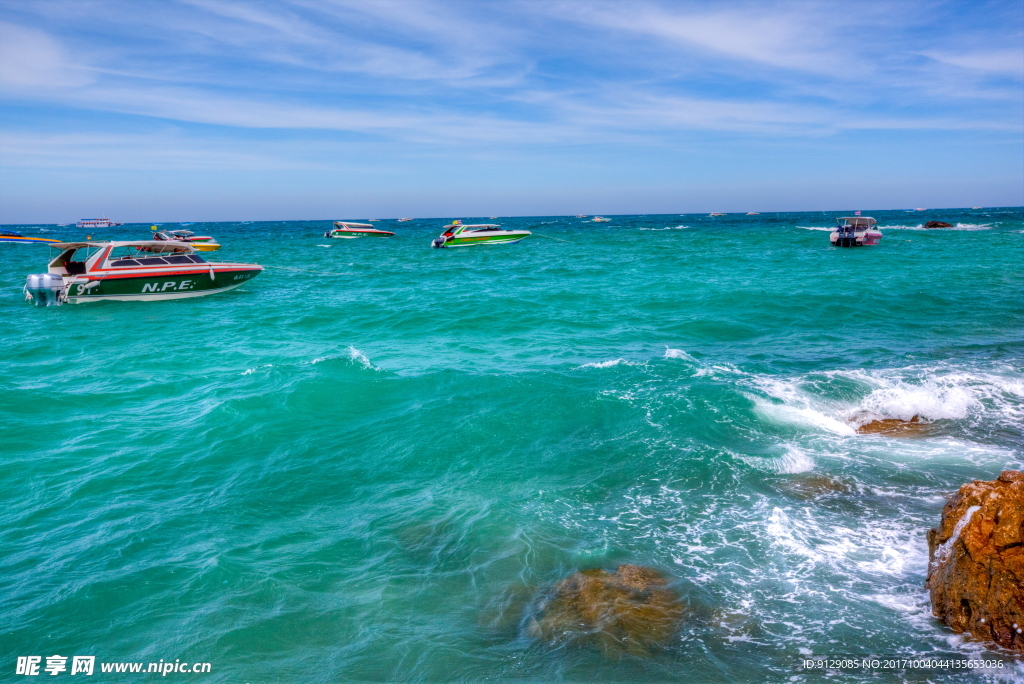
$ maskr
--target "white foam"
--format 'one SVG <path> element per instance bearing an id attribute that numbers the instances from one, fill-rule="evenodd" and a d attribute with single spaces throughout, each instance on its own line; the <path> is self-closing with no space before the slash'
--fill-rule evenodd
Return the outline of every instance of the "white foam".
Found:
<path id="1" fill-rule="evenodd" d="M 316 246 L 321 247 L 328 248 L 332 247 L 332 245 L 326 244 L 319 244 Z"/>
<path id="2" fill-rule="evenodd" d="M 965 513 L 957 523 L 950 538 L 936 550 L 936 557 L 939 563 L 943 563 L 947 561 L 952 551 L 953 547 L 958 540 L 963 529 L 970 521 L 974 513 L 981 509 L 981 506 L 970 506 Z"/>
<path id="3" fill-rule="evenodd" d="M 255 368 L 248 369 L 240 374 L 243 376 L 251 375 L 261 368 L 272 368 L 274 364 L 266 364 L 266 365 L 254 367 Z"/>
<path id="4" fill-rule="evenodd" d="M 365 369 L 370 370 L 368 369 L 378 370 L 364 353 L 353 346 L 349 346 L 348 349 L 350 360 L 354 363 L 358 363 Z"/>
<path id="5" fill-rule="evenodd" d="M 897 224 L 892 225 L 878 226 L 882 229 L 910 230 L 931 231 L 975 231 L 988 230 L 994 227 L 990 224 L 984 224 L 956 223 L 955 225 L 948 227 L 930 228 L 926 228 L 922 223 L 914 226 Z"/>
<path id="6" fill-rule="evenodd" d="M 607 368 L 616 366 L 621 364 L 624 365 L 636 365 L 622 358 L 617 358 L 617 359 L 600 362 L 586 363 L 578 367 L 580 368 Z"/>
<path id="7" fill-rule="evenodd" d="M 664 356 L 667 359 L 681 359 L 697 363 L 697 360 L 692 356 L 683 350 L 670 348 L 666 346 L 666 350 Z"/>
<path id="8" fill-rule="evenodd" d="M 953 368 L 946 364 L 866 371 L 861 369 L 827 371 L 813 374 L 787 377 L 753 374 L 747 382 L 758 390 L 751 398 L 762 414 L 777 421 L 800 423 L 840 434 L 851 435 L 855 428 L 874 420 L 897 419 L 909 421 L 915 416 L 927 421 L 948 420 L 967 421 L 969 425 L 982 421 L 993 421 L 1007 427 L 1019 424 L 1024 416 L 1024 380 L 1016 369 L 1008 367 L 982 370 Z M 853 401 L 827 398 L 818 387 L 833 385 L 837 380 L 863 387 L 864 394 Z"/>
<path id="9" fill-rule="evenodd" d="M 834 227 L 807 226 L 796 226 L 799 228 L 808 230 L 821 231 L 826 231 L 831 232 L 837 229 Z"/>
<path id="10" fill-rule="evenodd" d="M 768 472 L 783 474 L 795 474 L 814 470 L 814 459 L 803 450 L 793 445 L 787 445 L 786 453 L 776 458 L 770 458 L 746 456 L 740 458 L 749 465 Z"/>

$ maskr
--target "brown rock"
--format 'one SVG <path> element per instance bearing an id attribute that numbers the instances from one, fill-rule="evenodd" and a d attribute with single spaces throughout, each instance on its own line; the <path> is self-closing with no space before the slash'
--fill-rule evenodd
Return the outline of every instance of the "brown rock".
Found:
<path id="1" fill-rule="evenodd" d="M 621 565 L 615 574 L 596 569 L 577 572 L 557 584 L 549 601 L 542 607 L 540 615 L 530 627 L 534 635 L 555 643 L 577 641 L 596 644 L 606 656 L 619 656 L 626 652 L 641 656 L 649 655 L 651 649 L 665 645 L 676 631 L 685 611 L 678 597 L 661 574 L 650 568 L 632 565 Z"/>
<path id="2" fill-rule="evenodd" d="M 941 525 L 929 531 L 929 572 L 926 585 L 930 592 L 933 613 L 957 632 L 967 632 L 979 639 L 993 641 L 1006 648 L 1024 652 L 1024 508 L 1024 474 L 1019 471 L 1004 471 L 997 480 L 990 482 L 976 480 L 963 486 L 944 506 Z"/>
<path id="3" fill-rule="evenodd" d="M 791 476 L 774 485 L 776 489 L 795 498 L 803 500 L 809 500 L 829 495 L 850 493 L 851 489 L 847 483 L 828 475 L 809 473 Z"/>
<path id="4" fill-rule="evenodd" d="M 929 221 L 923 225 L 928 229 L 941 228 L 945 228 L 952 227 L 952 224 L 944 222 L 938 221 Z"/>
<path id="5" fill-rule="evenodd" d="M 908 421 L 897 419 L 884 419 L 871 421 L 858 427 L 857 432 L 863 434 L 886 434 L 892 436 L 914 437 L 931 430 L 931 423 L 920 420 L 919 416 L 915 415 Z"/>

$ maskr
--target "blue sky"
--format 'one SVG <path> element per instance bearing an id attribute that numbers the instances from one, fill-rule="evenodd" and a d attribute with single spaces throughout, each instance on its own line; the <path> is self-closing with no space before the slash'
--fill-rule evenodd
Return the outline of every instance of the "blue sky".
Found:
<path id="1" fill-rule="evenodd" d="M 415 216 L 660 213 L 1024 205 L 1024 2 L 1001 2 L 482 2 L 281 0 L 277 2 L 88 0 L 0 1 L 0 223 L 65 222 L 99 214 L 126 221 L 319 219 Z"/>

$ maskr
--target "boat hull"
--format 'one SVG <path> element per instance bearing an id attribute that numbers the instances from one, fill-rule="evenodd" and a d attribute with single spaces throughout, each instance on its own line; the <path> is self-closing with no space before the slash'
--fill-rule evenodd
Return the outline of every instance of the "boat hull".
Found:
<path id="1" fill-rule="evenodd" d="M 370 230 L 358 231 L 348 231 L 336 230 L 331 233 L 329 237 L 336 239 L 350 239 L 366 237 L 376 237 L 381 238 L 394 236 L 394 233 L 385 231 Z"/>
<path id="2" fill-rule="evenodd" d="M 188 242 L 192 247 L 198 251 L 205 252 L 210 252 L 218 250 L 222 246 L 218 243 L 212 242 Z"/>
<path id="3" fill-rule="evenodd" d="M 262 267 L 239 267 L 218 270 L 205 270 L 183 272 L 90 276 L 79 276 L 72 279 L 66 290 L 67 302 L 74 304 L 80 304 L 97 301 L 158 301 L 199 297 L 232 290 L 250 281 L 262 271 Z"/>
<path id="4" fill-rule="evenodd" d="M 870 246 L 878 246 L 883 235 L 879 232 L 859 232 L 852 235 L 848 233 L 842 234 L 838 231 L 833 231 L 830 235 L 830 242 L 832 246 L 843 247 Z"/>
<path id="5" fill-rule="evenodd" d="M 506 235 L 478 236 L 470 236 L 466 237 L 456 236 L 453 238 L 449 238 L 445 245 L 447 247 L 459 247 L 479 245 L 502 244 L 508 244 L 515 243 L 524 239 L 531 234 L 527 233 L 518 233 Z"/>

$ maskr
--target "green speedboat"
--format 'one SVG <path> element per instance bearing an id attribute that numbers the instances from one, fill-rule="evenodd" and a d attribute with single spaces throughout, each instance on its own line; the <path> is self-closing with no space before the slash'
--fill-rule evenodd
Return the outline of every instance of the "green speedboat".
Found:
<path id="1" fill-rule="evenodd" d="M 59 253 L 50 261 L 47 272 L 28 276 L 25 288 L 26 299 L 40 305 L 54 305 L 106 300 L 127 301 L 146 301 L 191 298 L 228 291 L 248 282 L 263 270 L 262 266 L 252 264 L 207 262 L 196 253 L 195 244 L 175 241 L 121 241 L 117 242 L 74 242 L 51 244 Z"/>
<path id="2" fill-rule="evenodd" d="M 349 239 L 363 237 L 390 237 L 394 236 L 394 232 L 380 230 L 375 228 L 369 224 L 337 221 L 333 224 L 334 228 L 326 232 L 324 236 L 330 238 L 334 238 Z"/>
<path id="3" fill-rule="evenodd" d="M 503 230 L 498 224 L 476 224 L 464 225 L 459 221 L 455 221 L 451 224 L 446 225 L 444 233 L 433 240 L 432 247 L 437 248 L 457 247 L 486 244 L 505 244 L 518 242 L 532 234 L 528 230 Z"/>

